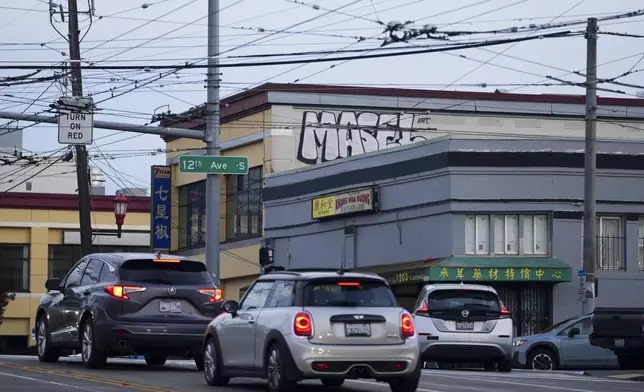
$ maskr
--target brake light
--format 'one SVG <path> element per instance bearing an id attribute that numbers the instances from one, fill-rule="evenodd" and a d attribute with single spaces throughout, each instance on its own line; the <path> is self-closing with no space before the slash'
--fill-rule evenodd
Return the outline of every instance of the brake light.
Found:
<path id="1" fill-rule="evenodd" d="M 209 302 L 211 303 L 219 301 L 221 301 L 223 297 L 223 292 L 221 289 L 215 288 L 205 288 L 203 289 L 199 289 L 199 292 L 206 295 L 210 296 Z"/>
<path id="2" fill-rule="evenodd" d="M 300 312 L 295 315 L 294 321 L 294 332 L 296 336 L 305 337 L 313 337 L 313 329 L 312 322 L 310 314 L 304 312 Z"/>
<path id="3" fill-rule="evenodd" d="M 414 336 L 415 334 L 415 327 L 413 319 L 411 315 L 407 313 L 403 313 L 401 317 L 401 337 L 404 338 L 409 338 Z"/>
<path id="4" fill-rule="evenodd" d="M 118 298 L 125 299 L 129 299 L 128 294 L 145 291 L 146 289 L 145 287 L 133 286 L 106 286 L 105 291 L 112 296 Z"/>
<path id="5" fill-rule="evenodd" d="M 153 259 L 153 262 L 171 263 L 180 263 L 180 260 L 178 259 Z"/>
<path id="6" fill-rule="evenodd" d="M 344 281 L 342 282 L 341 282 L 336 283 L 340 286 L 360 286 L 360 282 L 348 282 Z"/>
<path id="7" fill-rule="evenodd" d="M 423 301 L 423 302 L 420 308 L 416 310 L 418 311 L 416 312 L 428 312 L 429 310 L 428 305 L 426 301 Z"/>
<path id="8" fill-rule="evenodd" d="M 502 317 L 507 318 L 511 316 L 511 312 L 506 308 L 504 304 L 501 304 L 501 309 L 500 313 Z"/>

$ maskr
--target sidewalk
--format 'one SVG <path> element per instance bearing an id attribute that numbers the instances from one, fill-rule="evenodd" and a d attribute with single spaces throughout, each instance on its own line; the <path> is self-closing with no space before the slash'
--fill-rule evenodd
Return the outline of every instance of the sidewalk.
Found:
<path id="1" fill-rule="evenodd" d="M 616 379 L 628 381 L 640 381 L 644 382 L 644 370 L 588 370 L 584 371 L 584 375 L 590 376 Z"/>

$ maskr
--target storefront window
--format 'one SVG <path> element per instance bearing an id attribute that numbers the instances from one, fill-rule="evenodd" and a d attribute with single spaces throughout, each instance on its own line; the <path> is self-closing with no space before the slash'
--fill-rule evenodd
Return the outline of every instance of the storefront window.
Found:
<path id="1" fill-rule="evenodd" d="M 29 292 L 29 245 L 25 244 L 0 244 L 0 286 L 7 292 L 15 293 L 16 292 Z"/>
<path id="2" fill-rule="evenodd" d="M 232 240 L 261 235 L 262 226 L 262 182 L 263 178 L 262 167 L 250 168 L 248 175 L 242 176 L 227 176 L 226 195 L 226 240 Z"/>
<path id="3" fill-rule="evenodd" d="M 205 246 L 206 221 L 205 216 L 206 212 L 205 191 L 205 180 L 183 186 L 179 188 L 179 228 L 178 247 L 182 248 Z"/>

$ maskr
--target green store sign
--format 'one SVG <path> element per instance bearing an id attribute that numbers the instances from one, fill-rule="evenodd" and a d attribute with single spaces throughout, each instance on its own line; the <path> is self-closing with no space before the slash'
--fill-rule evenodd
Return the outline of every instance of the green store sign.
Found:
<path id="1" fill-rule="evenodd" d="M 450 281 L 454 282 L 467 281 L 535 281 L 558 282 L 565 282 L 571 280 L 571 270 L 563 268 L 562 269 L 552 268 L 517 268 L 511 267 L 503 268 L 449 267 L 429 267 L 429 281 Z"/>

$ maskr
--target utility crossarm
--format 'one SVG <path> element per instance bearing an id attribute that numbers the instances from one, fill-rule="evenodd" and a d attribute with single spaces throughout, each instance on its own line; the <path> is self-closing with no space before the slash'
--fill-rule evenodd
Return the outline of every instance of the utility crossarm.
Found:
<path id="1" fill-rule="evenodd" d="M 107 121 L 102 121 L 94 120 L 94 128 L 149 134 L 203 140 L 205 131 L 179 128 L 159 127 L 155 126 L 123 123 Z M 28 121 L 40 123 L 47 123 L 58 124 L 58 116 L 52 116 L 40 114 L 25 114 L 21 113 L 0 111 L 0 118 L 15 120 Z"/>

